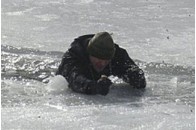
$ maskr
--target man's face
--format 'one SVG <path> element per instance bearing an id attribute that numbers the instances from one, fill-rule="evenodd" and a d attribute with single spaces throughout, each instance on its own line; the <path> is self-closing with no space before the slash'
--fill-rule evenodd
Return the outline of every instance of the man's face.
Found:
<path id="1" fill-rule="evenodd" d="M 98 72 L 100 72 L 109 64 L 110 60 L 105 60 L 101 59 L 91 56 L 90 55 L 90 60 L 92 64 L 94 69 Z"/>

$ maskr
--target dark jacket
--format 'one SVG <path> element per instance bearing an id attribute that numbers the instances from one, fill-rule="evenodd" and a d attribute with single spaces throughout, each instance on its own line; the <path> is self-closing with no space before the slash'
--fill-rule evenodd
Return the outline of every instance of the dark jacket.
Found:
<path id="1" fill-rule="evenodd" d="M 116 44 L 115 45 L 116 50 L 113 58 L 111 61 L 101 73 L 97 73 L 93 68 L 91 64 L 89 59 L 89 55 L 86 49 L 89 41 L 94 35 L 94 34 L 90 35 L 87 35 L 81 36 L 77 38 L 71 43 L 71 47 L 65 53 L 63 56 L 61 63 L 56 73 L 57 75 L 61 75 L 65 77 L 69 84 L 69 86 L 73 91 L 82 93 L 91 94 L 96 94 L 96 92 L 92 89 L 94 89 L 93 84 L 95 84 L 98 79 L 103 75 L 109 76 L 111 75 L 116 76 L 123 79 L 124 81 L 137 88 L 144 88 L 146 87 L 146 83 L 143 71 L 140 69 L 128 55 L 125 49 L 121 48 Z"/>

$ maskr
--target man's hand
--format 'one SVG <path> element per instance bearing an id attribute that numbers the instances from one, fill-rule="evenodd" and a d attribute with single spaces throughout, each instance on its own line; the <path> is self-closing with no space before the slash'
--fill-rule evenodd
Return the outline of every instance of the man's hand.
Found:
<path id="1" fill-rule="evenodd" d="M 146 87 L 146 81 L 144 76 L 144 72 L 141 70 L 137 71 L 134 71 L 128 74 L 129 80 L 129 84 L 136 88 L 141 89 Z"/>
<path id="2" fill-rule="evenodd" d="M 109 88 L 112 83 L 110 79 L 108 79 L 108 77 L 104 75 L 100 76 L 102 77 L 97 81 L 98 86 L 97 87 L 97 93 L 105 96 L 106 95 L 108 94 L 109 90 Z"/>

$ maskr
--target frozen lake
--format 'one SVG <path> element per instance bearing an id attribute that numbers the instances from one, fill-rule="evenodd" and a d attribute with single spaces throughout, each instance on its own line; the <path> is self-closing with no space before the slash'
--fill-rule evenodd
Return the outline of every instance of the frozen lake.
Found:
<path id="1" fill-rule="evenodd" d="M 2 16 L 1 63 L 1 117 L 2 129 L 41 130 L 45 129 L 62 130 L 76 130 L 80 129 L 89 130 L 146 130 L 195 130 L 195 25 L 195 0 L 189 0 L 118 0 L 41 0 L 37 1 L 29 0 L 1 0 Z M 114 42 L 127 49 L 128 53 L 145 72 L 147 80 L 147 87 L 145 91 L 135 90 L 115 77 L 111 77 L 115 83 L 111 88 L 110 93 L 106 96 L 91 96 L 74 93 L 67 88 L 66 82 L 59 77 L 54 77 L 54 74 L 61 60 L 63 53 L 68 49 L 70 44 L 74 38 L 80 35 L 99 32 L 100 31 L 107 31 L 113 33 Z"/>

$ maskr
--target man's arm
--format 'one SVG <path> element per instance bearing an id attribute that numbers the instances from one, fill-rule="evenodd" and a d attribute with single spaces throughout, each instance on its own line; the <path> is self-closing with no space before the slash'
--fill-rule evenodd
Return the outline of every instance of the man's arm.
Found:
<path id="1" fill-rule="evenodd" d="M 96 81 L 91 80 L 85 77 L 84 72 L 84 71 L 88 71 L 86 69 L 81 66 L 81 62 L 80 64 L 79 61 L 76 56 L 75 56 L 69 52 L 66 52 L 63 57 L 62 61 L 58 69 L 56 74 L 58 75 L 59 74 L 65 77 L 69 84 L 69 87 L 74 91 L 79 93 L 92 94 L 90 95 L 99 94 L 106 95 L 109 91 L 109 84 L 104 86 L 101 82 L 99 83 Z"/>
<path id="2" fill-rule="evenodd" d="M 56 75 L 61 75 L 65 77 L 69 84 L 69 86 L 73 91 L 81 93 L 92 94 L 96 94 L 96 93 L 93 88 L 93 87 L 95 83 L 91 80 L 89 80 L 82 75 L 82 68 L 80 66 L 81 63 L 78 63 L 77 60 L 76 56 L 73 56 L 75 55 L 70 53 L 72 52 L 67 51 L 63 56 L 61 63 L 59 66 L 58 71 L 57 69 Z"/>
<path id="3" fill-rule="evenodd" d="M 123 72 L 122 76 L 124 81 L 128 83 L 132 86 L 136 88 L 145 88 L 146 86 L 146 82 L 143 70 L 139 68 L 129 56 L 127 52 L 125 51 L 127 50 L 123 50 L 122 53 L 122 66 Z"/>

